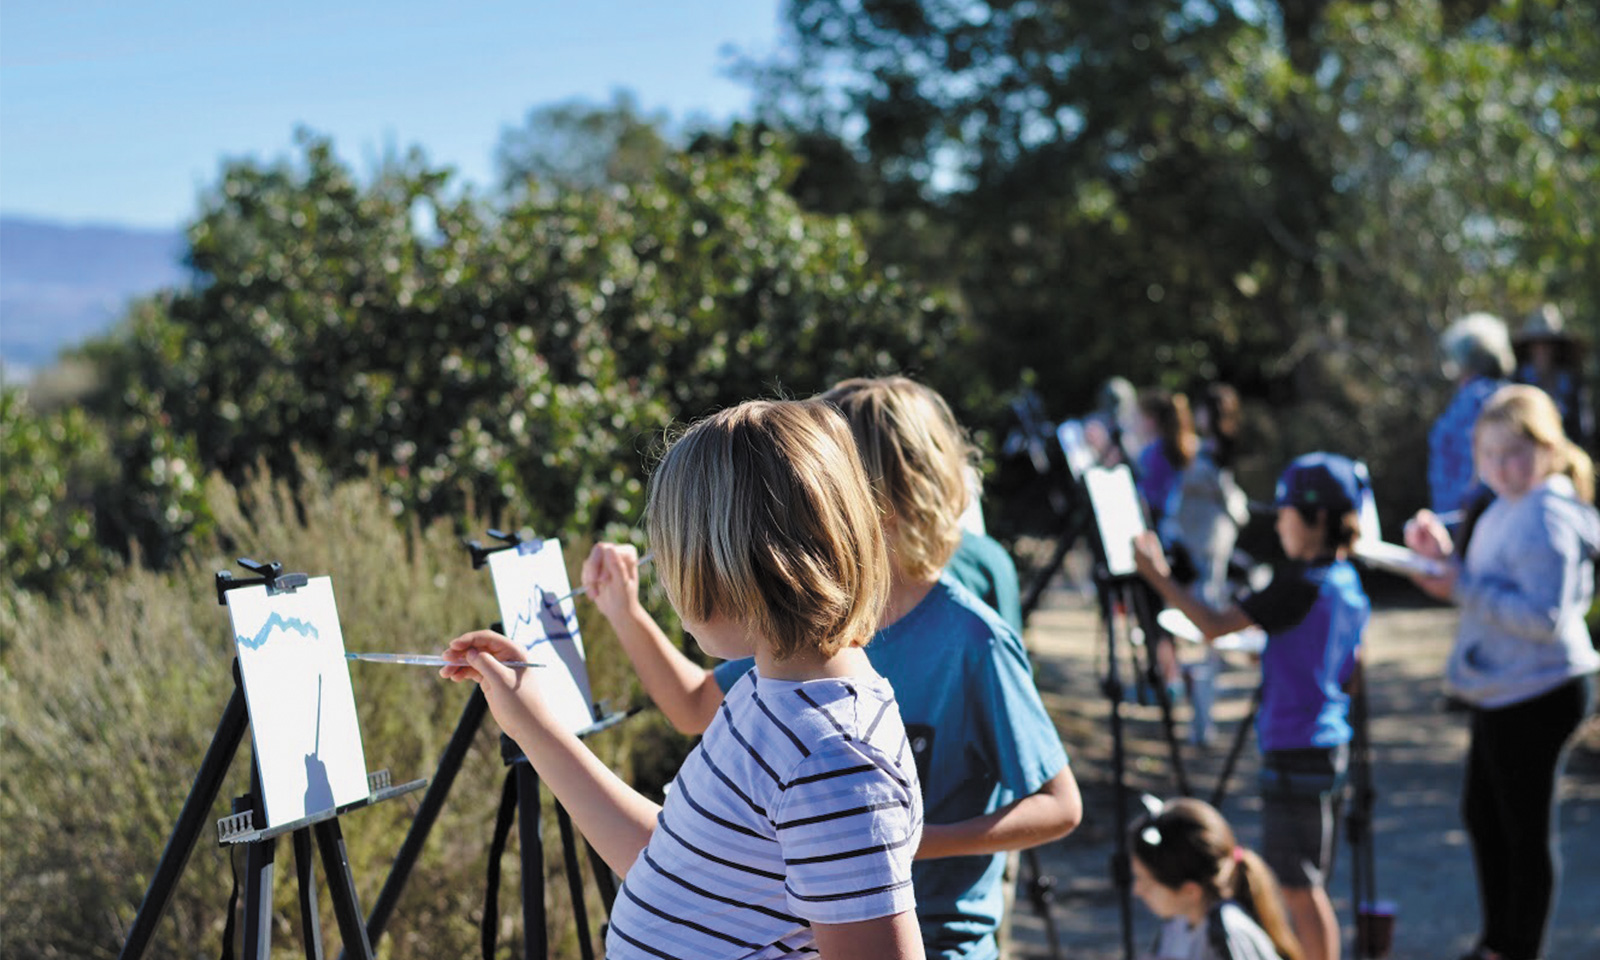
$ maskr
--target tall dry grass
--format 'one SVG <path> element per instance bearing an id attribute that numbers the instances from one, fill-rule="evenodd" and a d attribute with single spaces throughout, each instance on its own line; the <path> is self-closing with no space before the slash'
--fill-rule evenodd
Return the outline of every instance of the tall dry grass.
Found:
<path id="1" fill-rule="evenodd" d="M 213 480 L 207 494 L 220 523 L 218 547 L 166 574 L 129 568 L 94 594 L 49 604 L 23 595 L 4 606 L 0 655 L 0 943 L 7 958 L 109 958 L 117 955 L 231 691 L 232 641 L 226 610 L 216 603 L 213 576 L 241 555 L 281 561 L 285 569 L 332 576 L 348 650 L 431 651 L 456 634 L 497 620 L 488 570 L 474 571 L 454 531 L 444 522 L 422 528 L 397 525 L 375 483 L 331 484 L 308 463 L 294 484 L 262 477 L 238 491 Z M 479 733 L 378 951 L 393 959 L 477 956 L 487 851 L 505 770 L 498 755 L 498 732 L 490 718 Z M 351 668 L 368 766 L 389 769 L 397 782 L 431 775 L 471 691 L 425 669 L 353 662 Z M 231 876 L 228 850 L 217 847 L 209 820 L 147 957 L 210 957 L 219 954 Z M 362 906 L 370 908 L 422 797 L 419 792 L 350 814 L 341 821 Z M 652 711 L 593 739 L 597 754 L 648 792 L 657 791 L 687 747 Z M 599 615 L 580 609 L 595 695 L 621 705 L 643 700 L 625 660 Z M 553 823 L 547 815 L 547 884 L 554 957 L 578 955 Z M 274 956 L 303 956 L 290 850 L 280 842 L 274 917 Z M 507 853 L 500 913 L 501 955 L 509 957 L 520 934 L 518 858 Z M 231 798 L 248 790 L 249 744 L 247 737 L 210 819 L 228 815 Z M 326 947 L 337 952 L 337 928 L 322 883 L 322 918 Z M 573 574 L 588 545 L 565 544 Z"/>

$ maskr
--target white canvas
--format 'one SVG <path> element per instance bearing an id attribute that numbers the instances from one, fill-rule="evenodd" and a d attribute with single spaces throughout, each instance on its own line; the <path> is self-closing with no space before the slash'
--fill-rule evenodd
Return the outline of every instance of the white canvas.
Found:
<path id="1" fill-rule="evenodd" d="M 524 659 L 547 667 L 530 671 L 542 697 L 568 729 L 575 732 L 593 725 L 594 718 L 584 650 L 578 626 L 574 601 L 568 597 L 570 585 L 560 543 L 552 539 L 529 543 L 488 556 L 505 634 L 524 651 Z"/>
<path id="2" fill-rule="evenodd" d="M 265 586 L 241 587 L 225 593 L 234 630 L 268 827 L 281 825 L 368 797 L 367 771 L 340 626 L 329 577 L 318 577 L 291 593 L 269 596 Z"/>
<path id="3" fill-rule="evenodd" d="M 1131 473 L 1124 464 L 1111 468 L 1095 468 L 1088 471 L 1085 480 L 1106 560 L 1107 570 L 1112 576 L 1124 576 L 1136 573 L 1132 540 L 1147 528 Z"/>

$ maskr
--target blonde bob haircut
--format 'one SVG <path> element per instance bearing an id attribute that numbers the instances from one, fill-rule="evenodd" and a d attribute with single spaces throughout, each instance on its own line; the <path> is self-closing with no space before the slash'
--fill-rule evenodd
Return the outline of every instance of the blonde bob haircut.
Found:
<path id="1" fill-rule="evenodd" d="M 674 608 L 687 620 L 705 621 L 720 614 L 768 643 L 776 661 L 816 652 L 828 658 L 846 646 L 865 644 L 874 633 L 887 599 L 889 576 L 883 529 L 846 421 L 833 406 L 815 401 L 749 401 L 697 422 L 669 447 L 649 483 L 648 531 L 661 581 Z"/>
<path id="2" fill-rule="evenodd" d="M 1587 504 L 1594 501 L 1595 484 L 1593 464 L 1589 455 L 1565 435 L 1560 412 L 1551 397 L 1544 390 L 1528 385 L 1511 385 L 1498 389 L 1485 403 L 1474 426 L 1474 442 L 1478 439 L 1484 427 L 1491 423 L 1500 423 L 1550 452 L 1553 473 L 1566 475 L 1571 481 L 1580 499 Z"/>
<path id="3" fill-rule="evenodd" d="M 933 390 L 904 376 L 843 380 L 820 398 L 839 407 L 848 419 L 860 456 L 883 514 L 894 521 L 889 527 L 895 561 L 907 577 L 922 581 L 935 579 L 948 563 L 961 539 L 960 520 L 969 498 L 966 471 L 976 455 L 943 398 Z"/>

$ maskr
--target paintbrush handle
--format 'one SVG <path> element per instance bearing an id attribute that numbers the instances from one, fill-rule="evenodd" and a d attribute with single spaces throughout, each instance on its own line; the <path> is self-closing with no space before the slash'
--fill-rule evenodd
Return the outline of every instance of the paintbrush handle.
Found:
<path id="1" fill-rule="evenodd" d="M 588 589 L 583 586 L 579 586 L 566 594 L 549 602 L 549 605 L 556 606 L 568 600 L 579 596 L 586 595 Z M 638 565 L 641 569 L 650 563 L 653 559 L 653 551 L 644 554 L 638 561 Z"/>
<path id="2" fill-rule="evenodd" d="M 394 664 L 430 666 L 463 665 L 460 661 L 449 660 L 440 655 L 385 653 L 364 653 L 348 652 L 344 655 L 349 660 Z M 547 664 L 522 661 L 500 661 L 505 666 L 515 668 L 543 668 Z"/>

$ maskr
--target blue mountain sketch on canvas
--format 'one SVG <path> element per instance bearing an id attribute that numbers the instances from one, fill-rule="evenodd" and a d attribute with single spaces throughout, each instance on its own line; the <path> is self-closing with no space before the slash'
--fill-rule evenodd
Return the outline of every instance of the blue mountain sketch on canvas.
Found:
<path id="1" fill-rule="evenodd" d="M 249 649 L 259 649 L 267 642 L 275 629 L 281 632 L 294 632 L 311 639 L 317 639 L 320 633 L 311 623 L 294 618 L 284 618 L 274 611 L 267 619 L 252 639 L 238 634 L 236 640 L 239 646 Z"/>

